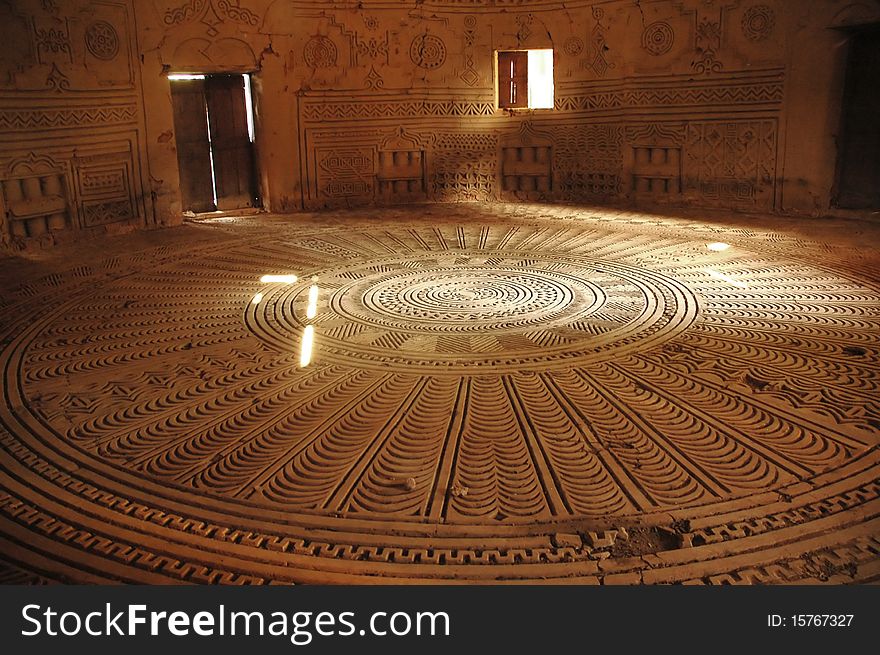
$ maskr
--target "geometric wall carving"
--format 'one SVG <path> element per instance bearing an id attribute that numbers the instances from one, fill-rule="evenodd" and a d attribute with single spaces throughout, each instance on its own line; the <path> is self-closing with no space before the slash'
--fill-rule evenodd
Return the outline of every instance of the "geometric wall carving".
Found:
<path id="1" fill-rule="evenodd" d="M 259 173 L 270 209 L 434 200 L 444 201 L 518 199 L 607 200 L 654 196 L 692 203 L 773 205 L 777 128 L 768 134 L 762 124 L 777 125 L 788 85 L 784 43 L 772 40 L 789 34 L 790 12 L 771 0 L 658 0 L 640 5 L 625 0 L 557 2 L 442 0 L 423 3 L 429 11 L 411 11 L 395 3 L 312 3 L 275 0 L 177 0 L 143 5 L 132 0 L 61 0 L 21 3 L 0 0 L 0 36 L 22 56 L 0 53 L 0 141 L 0 167 L 29 151 L 51 155 L 65 175 L 68 227 L 78 228 L 142 216 L 157 198 L 164 221 L 177 211 L 176 171 L 163 171 L 174 137 L 163 106 L 153 112 L 147 132 L 142 103 L 164 102 L 156 75 L 187 70 L 254 72 L 257 153 L 263 158 Z M 554 49 L 554 109 L 505 114 L 496 108 L 493 63 L 495 51 L 527 47 Z M 675 139 L 633 137 L 633 127 L 674 124 L 680 129 Z M 90 152 L 117 153 L 103 162 L 82 163 L 80 145 Z M 62 140 L 71 147 L 55 149 L 48 140 Z M 139 77 L 150 97 L 139 98 Z M 139 60 L 134 45 L 153 56 Z M 394 133 L 411 141 L 392 144 Z M 156 170 L 146 171 L 147 151 Z M 530 17 L 528 4 L 541 7 Z"/>
<path id="2" fill-rule="evenodd" d="M 219 38 L 215 39 L 191 38 L 180 42 L 170 57 L 174 67 L 178 70 L 217 71 L 223 72 L 236 71 L 251 71 L 257 67 L 257 58 L 251 46 L 245 41 L 235 38 Z"/>
<path id="3" fill-rule="evenodd" d="M 109 23 L 105 21 L 95 21 L 87 28 L 85 36 L 86 47 L 90 53 L 98 59 L 107 60 L 111 60 L 115 58 L 119 51 L 119 37 L 114 27 Z"/>
<path id="4" fill-rule="evenodd" d="M 0 130 L 27 130 L 98 125 L 133 123 L 137 121 L 138 114 L 137 105 L 133 103 L 113 104 L 105 106 L 76 108 L 70 107 L 36 108 L 0 108 Z"/>
<path id="5" fill-rule="evenodd" d="M 130 201 L 126 200 L 111 201 L 85 205 L 83 212 L 83 222 L 85 227 L 89 227 L 117 222 L 127 220 L 135 217 L 134 210 Z"/>
<path id="6" fill-rule="evenodd" d="M 563 45 L 562 49 L 565 54 L 571 57 L 575 57 L 583 51 L 584 47 L 584 40 L 577 36 L 572 36 L 567 38 Z"/>
<path id="7" fill-rule="evenodd" d="M 634 165 L 632 177 L 632 186 L 637 195 L 647 194 L 653 196 L 667 197 L 681 192 L 681 148 L 673 146 L 633 146 L 633 153 Z"/>
<path id="8" fill-rule="evenodd" d="M 773 9 L 766 5 L 756 5 L 749 8 L 745 11 L 741 22 L 742 32 L 749 40 L 756 41 L 761 41 L 767 39 L 772 33 L 775 22 L 775 15 Z"/>
<path id="9" fill-rule="evenodd" d="M 510 192 L 549 192 L 551 176 L 551 147 L 547 145 L 525 145 L 506 147 L 502 148 L 502 164 L 503 190 Z"/>
<path id="10" fill-rule="evenodd" d="M 622 146 L 623 130 L 619 124 L 581 124 L 554 128 L 554 184 L 561 198 L 567 200 L 615 196 L 621 192 Z"/>
<path id="11" fill-rule="evenodd" d="M 684 161 L 686 191 L 696 193 L 704 203 L 723 205 L 746 203 L 763 208 L 772 208 L 777 139 L 777 121 L 772 119 L 759 120 L 694 122 L 687 125 Z"/>
<path id="12" fill-rule="evenodd" d="M 306 103 L 303 109 L 303 116 L 307 121 L 319 122 L 337 120 L 375 119 L 392 116 L 396 117 L 491 116 L 495 114 L 494 101 L 462 101 L 456 98 L 440 100 L 431 99 L 419 100 L 390 100 L 384 101 L 373 98 L 371 102 L 361 102 L 349 100 L 336 100 L 322 99 Z"/>
<path id="13" fill-rule="evenodd" d="M 26 27 L 31 49 L 21 49 L 17 66 L 6 66 L 0 55 L 0 241 L 46 237 L 45 242 L 56 241 L 54 234 L 62 230 L 79 230 L 124 221 L 147 222 L 152 210 L 152 196 L 146 189 L 146 145 L 142 95 L 137 84 L 139 61 L 133 57 L 135 6 L 132 0 L 58 0 L 42 2 L 11 3 L 0 1 L 0 21 Z M 5 28 L 0 30 L 5 43 L 20 44 Z M 21 7 L 22 21 L 16 13 L 3 10 L 11 4 Z"/>
<path id="14" fill-rule="evenodd" d="M 189 0 L 178 7 L 167 10 L 164 15 L 163 22 L 167 25 L 179 25 L 199 19 L 200 23 L 207 27 L 207 32 L 211 37 L 217 34 L 217 25 L 228 19 L 235 22 L 254 27 L 260 24 L 260 16 L 246 8 L 241 6 L 239 0 Z"/>
<path id="15" fill-rule="evenodd" d="M 446 47 L 443 41 L 440 37 L 429 34 L 423 34 L 415 37 L 412 42 L 410 48 L 410 59 L 418 66 L 425 69 L 433 69 L 438 68 L 443 65 L 446 59 Z"/>
<path id="16" fill-rule="evenodd" d="M 719 113 L 740 104 L 755 112 L 776 112 L 781 101 L 782 73 L 773 69 L 737 76 L 728 75 L 701 79 L 689 85 L 683 80 L 660 76 L 654 86 L 621 88 L 619 81 L 593 88 L 591 97 L 602 102 L 580 107 L 571 101 L 581 96 L 577 84 L 559 86 L 555 112 L 503 118 L 493 112 L 484 131 L 468 125 L 438 130 L 444 119 L 476 121 L 471 109 L 482 105 L 472 94 L 445 101 L 432 94 L 421 101 L 381 90 L 369 95 L 306 94 L 298 115 L 306 130 L 305 147 L 314 153 L 310 163 L 314 180 L 304 200 L 307 206 L 349 205 L 375 202 L 386 204 L 425 199 L 439 201 L 488 201 L 502 199 L 614 200 L 628 195 L 644 200 L 716 205 L 732 200 L 739 205 L 747 199 L 772 209 L 773 193 L 761 179 L 772 179 L 775 155 L 763 156 L 749 175 L 718 172 L 715 162 L 724 148 L 714 144 L 712 134 L 692 138 L 685 148 L 686 126 L 722 122 L 693 117 L 717 103 Z M 638 120 L 654 106 L 681 107 L 677 122 Z M 584 111 L 613 112 L 611 120 L 579 120 Z M 401 122 L 390 138 L 381 126 L 388 115 Z M 753 146 L 740 146 L 740 169 L 752 160 Z M 328 122 L 341 125 L 332 132 L 313 132 L 313 126 Z M 618 112 L 627 109 L 637 116 L 628 120 Z M 431 132 L 436 135 L 427 143 L 422 135 Z M 775 136 L 769 140 L 775 154 Z M 500 126 L 512 123 L 515 131 Z"/>
<path id="17" fill-rule="evenodd" d="M 0 170 L 0 233 L 17 238 L 36 237 L 68 228 L 87 228 L 135 219 L 143 215 L 143 204 L 137 162 L 132 153 L 133 144 L 128 138 L 80 143 L 72 149 L 57 145 L 48 150 L 30 152 L 7 161 Z"/>
<path id="18" fill-rule="evenodd" d="M 611 85 L 567 84 L 557 89 L 556 109 L 566 112 L 624 110 L 682 107 L 702 108 L 716 106 L 726 107 L 760 104 L 764 105 L 781 103 L 784 96 L 784 76 L 781 70 L 750 72 L 748 78 L 719 77 L 696 80 L 684 79 L 678 76 L 658 78 L 649 85 L 638 81 L 621 81 Z"/>
<path id="19" fill-rule="evenodd" d="M 83 226 L 88 227 L 125 220 L 135 217 L 136 213 L 131 190 L 131 158 L 114 161 L 98 162 L 77 166 L 77 187 L 82 208 Z"/>
<path id="20" fill-rule="evenodd" d="M 674 32 L 671 26 L 667 22 L 657 21 L 647 26 L 644 30 L 642 36 L 642 47 L 650 54 L 656 56 L 662 55 L 670 51 L 674 42 Z"/>
<path id="21" fill-rule="evenodd" d="M 72 55 L 67 21 L 54 21 L 43 25 L 35 23 L 35 36 L 39 63 L 46 64 L 60 62 L 71 63 Z"/>
<path id="22" fill-rule="evenodd" d="M 376 167 L 376 158 L 375 147 L 353 147 L 351 148 L 321 148 L 316 151 L 317 165 L 317 185 L 320 197 L 327 199 L 364 198 L 372 198 L 374 191 L 374 179 Z"/>
<path id="23" fill-rule="evenodd" d="M 432 199 L 439 201 L 487 201 L 497 199 L 498 139 L 496 135 L 489 133 L 443 133 L 437 135 L 431 155 L 431 189 Z"/>
<path id="24" fill-rule="evenodd" d="M 591 69 L 598 77 L 605 77 L 609 69 L 614 67 L 614 64 L 609 62 L 607 58 L 607 52 L 609 49 L 606 39 L 606 28 L 601 22 L 604 17 L 604 10 L 600 7 L 593 7 L 592 12 L 593 19 L 595 20 L 595 25 L 590 35 L 588 57 L 581 62 L 582 67 Z"/>
<path id="25" fill-rule="evenodd" d="M 307 67 L 314 68 L 327 68 L 336 66 L 337 62 L 337 48 L 333 41 L 326 37 L 321 35 L 312 37 L 305 45 L 303 52 L 303 57 Z"/>
<path id="26" fill-rule="evenodd" d="M 702 74 L 719 73 L 724 67 L 718 56 L 722 46 L 722 19 L 715 21 L 703 18 L 697 23 L 695 41 L 696 46 L 695 51 L 696 55 L 691 65 L 696 72 Z"/>

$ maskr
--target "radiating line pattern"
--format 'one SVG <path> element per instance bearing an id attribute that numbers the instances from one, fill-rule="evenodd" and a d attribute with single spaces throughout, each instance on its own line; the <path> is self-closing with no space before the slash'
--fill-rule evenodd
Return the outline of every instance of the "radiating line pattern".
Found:
<path id="1" fill-rule="evenodd" d="M 202 228 L 208 234 L 23 283 L 2 298 L 0 438 L 3 444 L 0 538 L 7 544 L 0 572 L 9 581 L 91 580 L 264 582 L 269 581 L 356 581 L 380 574 L 396 579 L 560 578 L 612 582 L 683 581 L 715 583 L 810 580 L 845 555 L 868 573 L 876 560 L 880 414 L 880 290 L 867 259 L 830 260 L 816 243 L 720 225 L 633 215 L 614 218 L 560 207 L 539 217 L 528 209 L 488 222 L 478 213 L 459 221 L 356 222 L 297 231 L 282 221 Z M 755 566 L 727 565 L 711 544 L 740 539 Z M 634 560 L 613 577 L 605 562 L 666 551 L 670 558 Z M 306 326 L 314 331 L 314 351 L 304 367 L 298 351 Z M 297 281 L 259 282 L 266 275 L 297 275 Z M 714 252 L 705 245 L 723 239 L 733 245 Z M 785 555 L 777 544 L 804 542 Z"/>

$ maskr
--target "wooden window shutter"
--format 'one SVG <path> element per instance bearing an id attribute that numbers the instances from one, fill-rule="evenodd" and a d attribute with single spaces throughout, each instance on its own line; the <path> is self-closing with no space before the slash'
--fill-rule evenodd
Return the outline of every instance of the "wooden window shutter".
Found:
<path id="1" fill-rule="evenodd" d="M 528 53 L 524 51 L 498 52 L 498 80 L 499 108 L 528 108 Z"/>

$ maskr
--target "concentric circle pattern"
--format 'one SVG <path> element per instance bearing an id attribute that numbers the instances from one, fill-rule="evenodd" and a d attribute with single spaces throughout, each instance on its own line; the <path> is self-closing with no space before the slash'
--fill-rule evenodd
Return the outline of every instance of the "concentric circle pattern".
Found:
<path id="1" fill-rule="evenodd" d="M 636 343 L 660 344 L 686 329 L 697 318 L 698 300 L 686 286 L 661 274 L 614 262 L 534 250 L 530 252 L 454 250 L 441 255 L 383 258 L 345 267 L 318 271 L 315 276 L 328 296 L 328 311 L 313 321 L 305 317 L 309 285 L 281 290 L 257 311 L 253 327 L 255 334 L 280 351 L 286 350 L 307 323 L 314 323 L 325 358 L 344 364 L 416 372 L 484 373 L 492 371 L 546 370 L 569 367 L 574 363 L 607 359 Z"/>
<path id="2" fill-rule="evenodd" d="M 611 583 L 853 582 L 880 577 L 878 426 L 880 301 L 873 250 L 855 245 L 821 244 L 802 237 L 786 222 L 774 230 L 704 221 L 548 207 L 496 207 L 493 217 L 469 207 L 388 210 L 382 219 L 344 216 L 216 221 L 170 230 L 162 237 L 126 236 L 125 253 L 5 285 L 0 323 L 4 392 L 0 405 L 2 574 L 5 581 L 304 582 L 554 580 Z"/>

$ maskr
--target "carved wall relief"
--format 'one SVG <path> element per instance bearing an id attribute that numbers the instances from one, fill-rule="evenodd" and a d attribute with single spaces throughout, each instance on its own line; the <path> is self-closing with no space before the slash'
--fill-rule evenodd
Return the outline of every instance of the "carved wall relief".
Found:
<path id="1" fill-rule="evenodd" d="M 762 41 L 770 37 L 773 31 L 775 23 L 775 14 L 772 8 L 766 5 L 755 5 L 748 8 L 745 12 L 742 19 L 741 25 L 744 36 L 752 41 Z"/>
<path id="2" fill-rule="evenodd" d="M 14 161 L 7 166 L 2 183 L 3 199 L 6 210 L 9 232 L 13 237 L 39 237 L 50 231 L 69 228 L 71 224 L 68 197 L 69 176 L 65 166 L 46 156 L 38 156 L 32 153 L 27 157 Z"/>
<path id="3" fill-rule="evenodd" d="M 98 143 L 77 145 L 76 149 L 60 146 L 41 152 L 30 152 L 7 161 L 0 173 L 2 204 L 0 211 L 6 218 L 5 235 L 16 238 L 32 238 L 63 230 L 92 228 L 122 221 L 141 220 L 145 203 L 139 190 L 139 165 L 132 153 L 132 141 L 115 139 Z"/>
<path id="4" fill-rule="evenodd" d="M 256 67 L 256 57 L 250 45 L 242 40 L 234 38 L 214 38 L 210 39 L 194 37 L 182 41 L 175 49 L 170 59 L 176 70 L 208 72 L 235 71 L 250 71 Z"/>
<path id="5" fill-rule="evenodd" d="M 59 232 L 104 226 L 121 221 L 145 223 L 151 215 L 151 197 L 145 190 L 144 122 L 140 110 L 142 101 L 132 50 L 134 11 L 130 0 L 40 2 L 10 13 L 8 3 L 0 2 L 0 21 L 17 29 L 26 25 L 31 46 L 22 50 L 18 62 L 10 66 L 5 55 L 0 57 L 0 196 L 2 200 L 0 234 L 5 239 L 53 238 Z M 12 35 L 0 45 L 0 51 L 18 43 Z"/>
<path id="6" fill-rule="evenodd" d="M 241 0 L 236 5 L 265 20 L 260 23 L 259 38 L 207 0 L 171 11 L 184 31 L 216 29 L 215 41 L 236 35 L 252 47 L 260 87 L 275 104 L 293 106 L 294 118 L 271 126 L 271 148 L 284 149 L 290 165 L 274 173 L 282 185 L 292 185 L 302 208 L 425 200 L 444 201 L 518 199 L 616 201 L 625 199 L 700 202 L 704 188 L 713 204 L 711 185 L 699 184 L 683 193 L 684 126 L 744 114 L 776 118 L 783 102 L 785 71 L 782 60 L 766 59 L 760 68 L 742 68 L 732 42 L 759 49 L 742 30 L 757 34 L 779 13 L 774 0 L 707 2 L 700 0 L 659 0 L 639 9 L 624 0 L 602 3 L 576 2 L 568 8 L 566 29 L 559 29 L 553 12 L 478 3 L 430 3 L 430 11 L 405 12 L 387 5 L 351 6 Z M 517 47 L 552 47 L 555 51 L 555 110 L 510 116 L 496 109 L 493 68 L 495 50 Z M 626 132 L 652 123 L 678 126 L 676 140 L 630 139 Z M 395 130 L 412 138 L 408 144 L 390 145 L 387 136 Z M 609 56 L 617 51 L 631 53 L 627 59 Z"/>
<path id="7" fill-rule="evenodd" d="M 169 26 L 184 24 L 194 21 L 202 23 L 211 37 L 218 34 L 217 25 L 227 20 L 247 26 L 254 27 L 260 23 L 260 16 L 243 5 L 237 0 L 188 0 L 182 4 L 167 10 L 163 16 L 164 23 Z"/>
<path id="8" fill-rule="evenodd" d="M 438 134 L 432 155 L 431 168 L 431 191 L 433 199 L 439 201 L 486 201 L 496 199 L 498 191 L 496 183 L 498 167 L 498 139 L 494 134 L 452 133 Z"/>
<path id="9" fill-rule="evenodd" d="M 565 200 L 612 198 L 620 194 L 621 190 L 622 149 L 623 133 L 621 126 L 612 124 L 565 126 L 554 130 L 554 177 L 557 194 Z"/>
<path id="10" fill-rule="evenodd" d="M 459 75 L 459 79 L 470 87 L 475 87 L 480 81 L 480 76 L 475 67 L 475 51 L 474 47 L 477 37 L 477 28 L 478 24 L 476 16 L 468 15 L 464 17 L 463 25 L 464 43 L 463 52 L 464 66 Z"/>
<path id="11" fill-rule="evenodd" d="M 656 197 L 667 197 L 680 193 L 681 189 L 681 147 L 667 146 L 650 146 L 640 145 L 633 147 L 633 153 L 634 165 L 632 179 L 632 187 L 637 195 L 646 195 Z"/>
<path id="12" fill-rule="evenodd" d="M 567 38 L 563 44 L 563 52 L 570 57 L 575 57 L 581 54 L 584 48 L 584 41 L 578 36 L 572 36 Z"/>
<path id="13" fill-rule="evenodd" d="M 317 169 L 317 186 L 320 199 L 330 201 L 330 205 L 352 199 L 369 200 L 374 197 L 374 183 L 376 171 L 376 151 L 374 147 L 363 147 L 361 148 L 321 148 L 316 151 Z"/>
<path id="14" fill-rule="evenodd" d="M 132 178 L 132 163 L 130 158 L 119 154 L 94 156 L 76 159 L 76 176 L 78 196 L 81 202 L 83 227 L 89 227 L 116 222 L 133 218 L 137 215 L 136 203 L 133 191 Z"/>
<path id="15" fill-rule="evenodd" d="M 502 188 L 505 197 L 526 198 L 548 198 L 553 189 L 552 178 L 553 144 L 550 135 L 535 129 L 529 122 L 524 122 L 516 135 L 505 139 L 502 143 L 501 152 L 501 166 Z"/>
<path id="16" fill-rule="evenodd" d="M 610 68 L 614 68 L 614 64 L 609 62 L 607 53 L 609 49 L 606 37 L 606 27 L 604 23 L 605 11 L 600 7 L 593 7 L 592 14 L 595 24 L 590 34 L 588 58 L 583 61 L 583 65 L 593 71 L 594 74 L 599 77 L 605 77 Z"/>
<path id="17" fill-rule="evenodd" d="M 674 42 L 674 33 L 673 29 L 667 22 L 661 21 L 657 21 L 647 26 L 642 33 L 641 43 L 644 50 L 649 54 L 655 56 L 660 56 L 665 54 L 671 50 Z"/>
<path id="18" fill-rule="evenodd" d="M 401 203 L 426 199 L 425 168 L 425 152 L 419 140 L 408 134 L 401 128 L 383 142 L 378 152 L 378 165 L 377 178 L 379 198 L 387 203 Z"/>
<path id="19" fill-rule="evenodd" d="M 310 68 L 328 68 L 336 66 L 338 58 L 337 48 L 334 42 L 325 36 L 319 35 L 313 37 L 306 42 L 303 51 L 303 58 L 306 65 Z"/>
<path id="20" fill-rule="evenodd" d="M 684 156 L 685 189 L 688 195 L 708 204 L 723 206 L 746 204 L 768 210 L 773 205 L 774 193 L 777 129 L 776 121 L 768 119 L 714 122 L 697 122 L 687 125 Z"/>
<path id="21" fill-rule="evenodd" d="M 88 52 L 98 59 L 107 60 L 112 60 L 118 55 L 120 46 L 119 37 L 117 32 L 113 25 L 103 20 L 99 20 L 90 24 L 85 33 L 85 42 Z"/>
<path id="22" fill-rule="evenodd" d="M 635 197 L 661 201 L 675 200 L 681 192 L 682 178 L 681 150 L 682 130 L 681 125 L 655 124 L 630 127 L 627 131 L 627 139 L 630 149 L 631 191 Z"/>
<path id="23" fill-rule="evenodd" d="M 412 40 L 409 51 L 412 62 L 422 68 L 430 70 L 441 67 L 445 62 L 447 55 L 446 46 L 443 40 L 438 36 L 431 34 L 422 34 L 417 36 Z"/>

